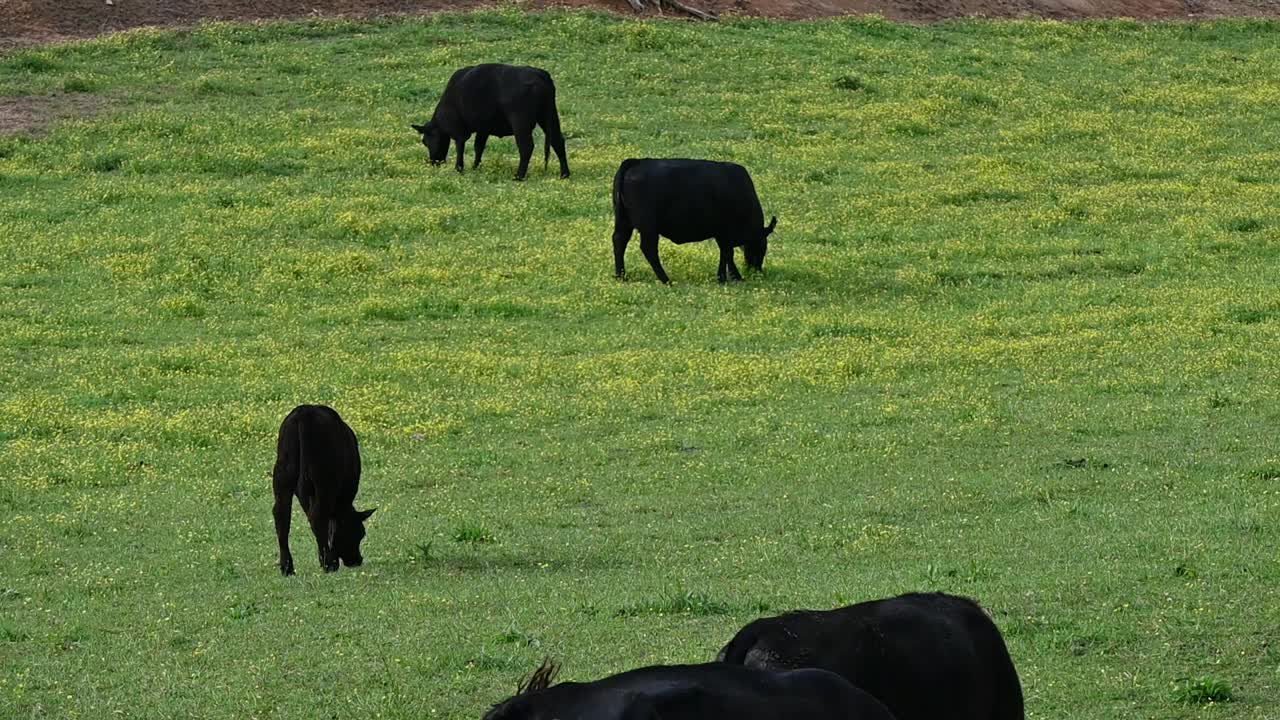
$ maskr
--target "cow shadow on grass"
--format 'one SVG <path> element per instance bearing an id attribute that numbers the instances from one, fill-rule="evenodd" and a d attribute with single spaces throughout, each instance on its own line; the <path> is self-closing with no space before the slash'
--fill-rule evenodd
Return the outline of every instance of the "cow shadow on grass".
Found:
<path id="1" fill-rule="evenodd" d="M 571 571 L 602 571 L 624 569 L 629 565 L 615 557 L 599 553 L 592 553 L 570 556 L 496 548 L 480 549 L 462 549 L 436 546 L 428 547 L 420 545 L 410 553 L 389 557 L 378 563 L 388 569 L 406 572 L 441 571 L 464 573 L 476 573 L 494 571 L 524 571 L 553 573 Z"/>
<path id="2" fill-rule="evenodd" d="M 834 280 L 830 275 L 813 271 L 802 266 L 794 266 L 789 265 L 768 267 L 762 272 L 751 272 L 745 275 L 745 281 L 731 285 L 748 290 L 759 290 L 768 289 L 773 285 L 782 284 L 793 285 L 802 287 L 824 288 Z"/>

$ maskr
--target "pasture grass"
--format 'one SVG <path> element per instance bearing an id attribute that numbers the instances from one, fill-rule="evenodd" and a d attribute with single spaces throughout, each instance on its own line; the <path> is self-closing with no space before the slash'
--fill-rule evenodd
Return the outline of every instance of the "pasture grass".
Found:
<path id="1" fill-rule="evenodd" d="M 0 96 L 96 93 L 103 111 L 0 143 L 0 717 L 477 718 L 549 654 L 563 661 L 565 679 L 590 679 L 647 663 L 705 661 L 756 615 L 936 588 L 979 598 L 1008 637 L 1033 718 L 1273 718 L 1280 703 L 1280 449 L 1280 46 L 1275 22 L 956 22 L 916 27 L 866 17 L 799 24 L 743 19 L 708 25 L 509 9 L 378 22 L 214 23 L 183 31 L 144 30 L 0 55 Z M 751 169 L 767 214 L 780 217 L 763 274 L 720 287 L 713 245 L 661 247 L 674 286 L 657 285 L 633 241 L 626 282 L 612 279 L 610 178 L 628 156 L 694 156 L 739 161 Z M 277 424 L 301 402 L 333 404 L 360 435 L 365 471 L 358 507 L 374 507 L 362 568 L 321 574 L 301 513 L 294 512 L 295 578 L 277 575 L 269 483 Z M 430 168 L 409 123 L 424 120 L 453 68 L 489 60 L 543 65 L 556 77 L 573 178 L 536 168 L 518 185 L 513 141 L 495 138 L 479 171 Z"/>

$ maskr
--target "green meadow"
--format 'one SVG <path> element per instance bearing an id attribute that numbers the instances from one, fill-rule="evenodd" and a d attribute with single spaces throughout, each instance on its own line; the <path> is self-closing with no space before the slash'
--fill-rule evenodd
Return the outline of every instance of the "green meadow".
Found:
<path id="1" fill-rule="evenodd" d="M 969 21 L 910 27 L 869 17 L 794 24 L 741 18 L 711 25 L 510 9 L 390 21 L 204 25 L 189 31 L 142 31 L 0 54 L 0 96 L 93 95 L 97 110 L 0 143 L 0 718 L 478 718 L 548 655 L 563 662 L 563 679 L 587 680 L 645 664 L 707 661 L 749 619 L 798 607 L 823 608 L 915 590 L 943 590 L 978 598 L 1006 635 L 1034 719 L 1275 719 L 1280 694 L 1280 23 L 1260 21 L 1178 24 Z M 624 157 L 703 157 L 744 163 L 777 225 L 763 273 L 718 285 L 715 243 L 660 247 L 673 286 L 658 284 L 633 239 L 625 282 L 612 278 L 610 179 Z M 301 402 L 332 404 L 359 434 L 365 469 L 357 507 L 374 507 L 362 567 L 324 575 L 299 509 L 291 542 L 299 575 L 279 577 L 270 507 L 276 428 Z M 518 156 L 511 138 L 492 140 L 479 171 L 433 168 L 409 123 L 425 121 L 453 69 L 486 61 L 539 65 L 554 75 L 573 177 L 541 168 L 541 134 L 528 182 L 512 182 Z"/>

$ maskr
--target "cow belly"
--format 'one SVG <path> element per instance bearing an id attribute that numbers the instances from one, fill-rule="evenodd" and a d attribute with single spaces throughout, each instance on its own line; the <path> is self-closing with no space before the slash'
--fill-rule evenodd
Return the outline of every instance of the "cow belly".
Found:
<path id="1" fill-rule="evenodd" d="M 708 235 L 688 236 L 689 235 L 676 236 L 666 235 L 660 232 L 672 242 L 675 244 L 685 244 L 704 241 L 712 236 Z"/>
<path id="2" fill-rule="evenodd" d="M 501 120 L 491 122 L 484 131 L 487 135 L 498 137 L 507 137 L 512 135 L 513 131 L 509 122 L 508 123 L 505 118 Z"/>

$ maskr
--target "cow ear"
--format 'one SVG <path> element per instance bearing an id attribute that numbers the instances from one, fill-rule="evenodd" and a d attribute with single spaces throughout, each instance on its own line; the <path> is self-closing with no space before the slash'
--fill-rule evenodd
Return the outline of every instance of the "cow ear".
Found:
<path id="1" fill-rule="evenodd" d="M 357 512 L 357 519 L 361 522 L 363 522 L 369 518 L 376 510 L 376 508 L 372 508 L 367 510 Z"/>
<path id="2" fill-rule="evenodd" d="M 421 125 L 411 124 L 411 128 L 420 133 L 421 134 L 425 134 L 427 130 L 426 125 Z"/>
<path id="3" fill-rule="evenodd" d="M 776 216 L 772 216 L 770 224 L 766 227 L 766 231 L 765 235 L 771 234 L 774 230 L 776 226 L 777 222 Z"/>

